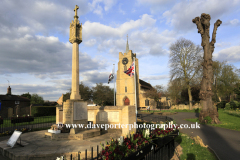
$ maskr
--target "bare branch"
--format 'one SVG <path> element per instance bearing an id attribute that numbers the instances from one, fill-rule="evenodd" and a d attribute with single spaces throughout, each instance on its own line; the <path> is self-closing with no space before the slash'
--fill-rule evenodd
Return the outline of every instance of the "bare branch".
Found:
<path id="1" fill-rule="evenodd" d="M 204 33 L 203 28 L 201 24 L 200 18 L 198 17 L 194 17 L 196 18 L 191 21 L 196 24 L 198 29 L 198 33 L 200 33 L 202 35 Z"/>
<path id="2" fill-rule="evenodd" d="M 216 41 L 216 33 L 217 29 L 220 25 L 221 23 L 222 25 L 222 21 L 218 19 L 214 24 L 214 27 L 212 35 L 212 41 L 210 42 L 211 46 L 212 44 L 213 46 Z"/>

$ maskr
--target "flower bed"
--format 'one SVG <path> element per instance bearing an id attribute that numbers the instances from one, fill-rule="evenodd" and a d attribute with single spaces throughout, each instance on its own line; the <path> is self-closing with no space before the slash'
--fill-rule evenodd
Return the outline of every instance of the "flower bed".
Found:
<path id="1" fill-rule="evenodd" d="M 11 123 L 15 124 L 16 123 L 30 122 L 34 121 L 34 117 L 30 116 L 27 116 L 23 117 L 12 117 L 11 119 Z"/>
<path id="2" fill-rule="evenodd" d="M 177 136 L 179 131 L 180 130 L 173 130 L 172 128 L 168 128 L 165 130 L 161 130 L 157 128 L 157 129 L 154 130 L 153 133 L 152 132 L 154 138 L 153 139 L 153 143 L 157 145 L 159 146 L 157 147 L 161 147 L 165 144 L 169 143 L 172 139 L 173 136 Z"/>
<path id="3" fill-rule="evenodd" d="M 117 140 L 112 139 L 110 143 L 104 148 L 102 145 L 103 149 L 100 156 L 104 160 L 113 160 L 111 159 L 118 160 L 131 160 L 140 159 L 150 152 L 151 149 L 156 145 L 160 146 L 165 144 L 169 142 L 173 138 L 172 136 L 178 134 L 178 130 L 169 129 L 163 130 L 161 130 L 157 128 L 157 129 L 153 130 L 151 134 L 149 134 L 145 131 L 142 133 L 133 134 L 130 138 L 126 138 Z"/>

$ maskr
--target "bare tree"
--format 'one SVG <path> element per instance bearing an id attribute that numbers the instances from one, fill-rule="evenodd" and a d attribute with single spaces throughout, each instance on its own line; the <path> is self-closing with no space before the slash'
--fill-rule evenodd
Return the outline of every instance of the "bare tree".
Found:
<path id="1" fill-rule="evenodd" d="M 183 77 L 186 86 L 188 90 L 189 100 L 189 109 L 193 108 L 192 107 L 192 103 L 191 86 L 191 82 L 196 75 L 198 74 L 201 67 L 200 62 L 201 64 L 201 52 L 202 50 L 200 46 L 195 46 L 193 42 L 189 40 L 182 38 L 170 46 L 170 61 L 169 59 L 171 71 L 170 72 L 171 76 L 171 80 L 175 78 Z"/>
<path id="2" fill-rule="evenodd" d="M 181 98 L 181 92 L 184 87 L 181 82 L 181 78 L 176 78 L 172 80 L 170 80 L 169 84 L 168 82 L 168 87 L 167 92 L 169 97 L 170 97 L 173 104 L 174 105 L 176 105 Z"/>
<path id="3" fill-rule="evenodd" d="M 204 62 L 202 63 L 203 69 L 203 77 L 201 83 L 201 88 L 199 96 L 200 96 L 202 108 L 201 112 L 199 115 L 199 119 L 201 122 L 205 122 L 204 118 L 208 116 L 210 116 L 212 120 L 212 123 L 216 123 L 216 124 L 220 123 L 219 119 L 218 118 L 218 113 L 212 102 L 212 96 L 214 95 L 212 91 L 213 78 L 212 59 L 212 54 L 214 50 L 214 45 L 216 41 L 216 35 L 217 27 L 223 22 L 218 19 L 214 24 L 214 27 L 212 36 L 212 40 L 213 41 L 209 42 L 210 35 L 209 37 L 210 20 L 211 18 L 209 14 L 201 13 L 201 18 L 197 17 L 194 17 L 196 18 L 191 21 L 196 24 L 198 29 L 198 33 L 200 33 L 202 38 L 202 41 L 201 46 L 203 47 L 204 53 L 204 57 L 203 55 Z"/>

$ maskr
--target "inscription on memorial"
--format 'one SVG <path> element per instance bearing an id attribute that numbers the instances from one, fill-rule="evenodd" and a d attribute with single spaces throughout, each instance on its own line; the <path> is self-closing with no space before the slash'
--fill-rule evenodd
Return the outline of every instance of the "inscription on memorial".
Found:
<path id="1" fill-rule="evenodd" d="M 93 112 L 88 112 L 88 121 L 95 121 L 95 113 Z"/>
<path id="2" fill-rule="evenodd" d="M 108 122 L 119 122 L 119 112 L 108 112 Z"/>
<path id="3" fill-rule="evenodd" d="M 109 119 L 107 118 L 108 116 L 107 112 L 99 112 L 99 121 L 107 121 Z"/>
<path id="4" fill-rule="evenodd" d="M 63 113 L 64 117 L 63 120 L 64 118 L 64 123 L 71 123 L 72 121 L 72 103 L 64 103 Z"/>
<path id="5" fill-rule="evenodd" d="M 74 120 L 79 120 L 88 119 L 87 107 L 85 103 L 79 102 L 74 102 Z"/>

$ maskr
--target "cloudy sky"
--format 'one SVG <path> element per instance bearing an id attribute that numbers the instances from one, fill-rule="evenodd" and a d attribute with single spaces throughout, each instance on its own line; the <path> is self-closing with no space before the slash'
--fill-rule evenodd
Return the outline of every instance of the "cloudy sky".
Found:
<path id="1" fill-rule="evenodd" d="M 56 101 L 62 94 L 67 92 L 71 86 L 71 73 L 72 45 L 69 41 L 69 24 L 73 20 L 75 4 L 79 6 L 78 14 L 80 22 L 83 26 L 83 41 L 79 46 L 80 58 L 80 81 L 91 87 L 101 82 L 107 85 L 108 76 L 114 64 L 116 64 L 115 70 L 117 70 L 119 52 L 124 52 L 126 48 L 126 36 L 128 33 L 130 50 L 137 54 L 139 61 L 140 78 L 146 82 L 150 82 L 153 86 L 158 84 L 166 86 L 169 80 L 169 46 L 181 37 L 191 40 L 197 45 L 201 45 L 201 36 L 198 32 L 196 24 L 192 23 L 192 19 L 201 15 L 201 13 L 206 13 L 211 15 L 210 39 L 211 37 L 214 24 L 218 18 L 223 22 L 217 31 L 215 50 L 213 54 L 215 60 L 226 61 L 240 69 L 240 0 L 131 0 L 133 1 L 125 0 L 73 0 L 69 1 L 63 0 L 0 0 L 0 94 L 6 94 L 9 82 L 12 89 L 12 94 L 18 95 L 28 92 L 31 94 L 36 93 L 42 96 L 45 100 Z M 113 82 L 108 86 L 113 87 Z"/>

